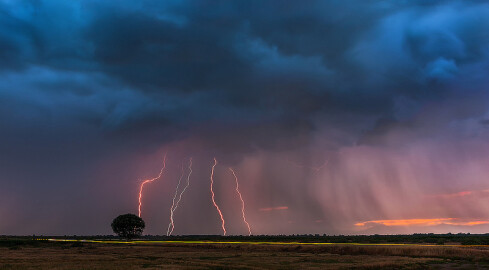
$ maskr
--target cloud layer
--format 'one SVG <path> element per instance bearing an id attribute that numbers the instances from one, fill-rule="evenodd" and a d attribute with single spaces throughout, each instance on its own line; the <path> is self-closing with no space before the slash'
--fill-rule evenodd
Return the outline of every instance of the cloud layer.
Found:
<path id="1" fill-rule="evenodd" d="M 219 179 L 224 213 L 236 220 L 235 233 L 244 233 L 233 208 L 239 206 L 231 194 L 232 182 L 226 167 L 232 166 L 240 177 L 243 196 L 249 208 L 249 220 L 257 233 L 347 233 L 359 230 L 354 224 L 371 220 L 444 219 L 483 220 L 489 218 L 484 212 L 489 206 L 481 196 L 489 187 L 484 181 L 487 176 L 489 97 L 486 91 L 489 65 L 489 5 L 481 1 L 312 1 L 307 5 L 294 1 L 116 1 L 20 1 L 0 0 L 0 217 L 0 234 L 79 234 L 110 233 L 108 225 L 115 214 L 136 211 L 138 179 L 152 178 L 158 172 L 163 154 L 168 151 L 169 168 L 175 172 L 148 192 L 148 233 L 163 233 L 172 192 L 182 161 L 193 155 L 196 168 L 193 192 L 191 185 L 176 216 L 176 233 L 219 233 L 219 225 L 207 193 L 212 157 L 216 156 L 223 168 Z M 460 223 L 456 230 L 471 231 L 474 227 Z M 210 216 L 217 220 L 201 225 L 197 221 Z M 449 196 L 470 190 L 475 196 Z"/>

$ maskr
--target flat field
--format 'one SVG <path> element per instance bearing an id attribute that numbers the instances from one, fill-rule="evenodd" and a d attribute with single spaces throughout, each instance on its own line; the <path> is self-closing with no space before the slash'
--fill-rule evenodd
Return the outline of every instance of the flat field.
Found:
<path id="1" fill-rule="evenodd" d="M 383 269 L 489 269 L 489 246 L 464 246 L 388 245 L 338 244 L 318 245 L 290 243 L 284 244 L 215 243 L 175 243 L 146 241 L 137 243 L 77 242 L 60 242 L 17 240 L 1 240 L 0 245 L 0 269 Z"/>

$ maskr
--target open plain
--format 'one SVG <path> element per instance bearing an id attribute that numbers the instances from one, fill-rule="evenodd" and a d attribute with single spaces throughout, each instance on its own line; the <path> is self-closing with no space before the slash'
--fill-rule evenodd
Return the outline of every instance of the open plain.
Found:
<path id="1" fill-rule="evenodd" d="M 130 242 L 107 240 L 98 241 L 84 240 L 57 241 L 4 240 L 0 241 L 0 269 L 300 269 L 445 269 L 489 269 L 489 247 L 481 245 L 475 246 L 410 244 L 406 245 L 392 244 L 331 243 L 241 242 L 193 241 L 138 241 Z"/>

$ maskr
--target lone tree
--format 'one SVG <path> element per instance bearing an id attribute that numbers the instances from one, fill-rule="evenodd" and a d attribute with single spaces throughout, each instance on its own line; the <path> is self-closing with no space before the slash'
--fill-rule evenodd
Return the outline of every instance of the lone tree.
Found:
<path id="1" fill-rule="evenodd" d="M 113 220 L 111 226 L 114 232 L 119 236 L 127 239 L 131 239 L 137 237 L 141 235 L 145 227 L 145 222 L 139 217 L 133 214 L 123 214 L 125 215 L 120 215 Z"/>

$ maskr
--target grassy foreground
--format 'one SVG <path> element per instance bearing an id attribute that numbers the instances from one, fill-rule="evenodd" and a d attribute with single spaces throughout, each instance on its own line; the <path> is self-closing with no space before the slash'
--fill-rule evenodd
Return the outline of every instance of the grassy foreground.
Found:
<path id="1" fill-rule="evenodd" d="M 448 246 L 406 245 L 367 245 L 345 244 L 316 245 L 306 244 L 257 244 L 235 243 L 168 243 L 147 241 L 136 243 L 64 242 L 34 241 L 26 239 L 1 239 L 0 244 L 0 269 L 383 269 L 475 269 L 489 269 L 489 246 Z"/>

